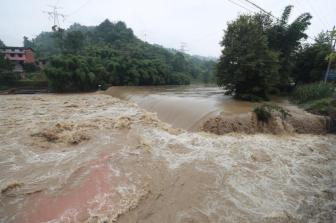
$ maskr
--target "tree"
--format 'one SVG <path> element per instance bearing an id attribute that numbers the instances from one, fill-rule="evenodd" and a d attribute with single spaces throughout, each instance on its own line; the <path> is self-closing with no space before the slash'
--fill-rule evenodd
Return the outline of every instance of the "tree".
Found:
<path id="1" fill-rule="evenodd" d="M 82 91 L 95 89 L 96 84 L 123 85 L 152 85 L 175 84 L 187 84 L 193 79 L 208 81 L 213 79 L 213 71 L 214 61 L 209 62 L 209 59 L 201 58 L 181 53 L 175 50 L 167 49 L 158 45 L 153 45 L 143 41 L 136 37 L 131 29 L 127 27 L 124 22 L 112 22 L 106 20 L 97 26 L 83 26 L 79 24 L 74 24 L 65 30 L 61 30 L 57 27 L 54 27 L 54 31 L 42 33 L 31 41 L 33 44 L 38 56 L 48 59 L 49 65 L 45 71 L 47 77 L 54 90 L 61 91 Z M 87 76 L 89 73 L 94 74 L 95 78 L 95 82 L 90 82 Z M 71 64 L 78 64 L 75 68 L 67 68 Z M 70 59 L 79 62 L 69 62 Z M 77 72 L 83 72 L 82 76 Z"/>
<path id="2" fill-rule="evenodd" d="M 4 42 L 0 39 L 0 48 L 5 47 L 5 46 Z"/>
<path id="3" fill-rule="evenodd" d="M 2 56 L 0 56 L 0 85 L 10 85 L 14 83 L 18 78 L 18 76 L 12 72 L 13 66 L 10 62 L 10 61 L 6 59 Z"/>
<path id="4" fill-rule="evenodd" d="M 179 72 L 184 72 L 186 69 L 187 64 L 185 63 L 187 63 L 185 58 L 183 54 L 179 52 L 175 54 L 173 62 L 174 71 Z"/>
<path id="5" fill-rule="evenodd" d="M 96 89 L 98 85 L 96 75 L 92 71 L 93 67 L 88 67 L 88 62 L 85 57 L 76 55 L 64 55 L 62 56 L 54 57 L 50 60 L 50 64 L 45 68 L 45 73 L 48 79 L 53 90 L 58 91 L 87 91 Z"/>
<path id="6" fill-rule="evenodd" d="M 264 35 L 265 27 L 261 16 L 241 15 L 238 19 L 228 24 L 228 26 L 221 44 L 224 48 L 217 67 L 217 76 L 218 84 L 226 89 L 226 94 L 233 94 L 238 98 L 248 100 L 268 99 L 268 94 L 278 83 L 278 77 L 279 65 L 278 54 L 270 49 L 269 48 L 266 35 Z"/>
<path id="7" fill-rule="evenodd" d="M 24 35 L 23 46 L 26 48 L 33 48 L 33 42 L 29 40 L 29 38 L 25 36 Z"/>
<path id="8" fill-rule="evenodd" d="M 125 23 L 121 22 L 120 21 L 115 24 L 106 19 L 106 20 L 101 23 L 101 24 L 97 26 L 95 31 L 96 33 L 96 38 L 98 38 L 98 41 L 103 41 L 112 44 L 119 40 L 121 40 L 124 42 L 128 42 L 132 40 L 134 40 L 134 35 L 132 30 L 127 28 Z"/>
<path id="9" fill-rule="evenodd" d="M 65 38 L 64 42 L 64 46 L 67 51 L 72 53 L 76 53 L 82 49 L 84 44 L 84 38 L 85 38 L 82 32 L 80 31 L 70 31 L 72 32 L 68 32 Z"/>
<path id="10" fill-rule="evenodd" d="M 290 16 L 293 6 L 289 5 L 284 10 L 282 15 L 280 19 L 275 22 L 266 32 L 269 43 L 271 49 L 280 52 L 279 57 L 281 65 L 279 72 L 280 80 L 278 87 L 280 91 L 284 91 L 290 86 L 293 81 L 293 73 L 295 54 L 300 47 L 302 39 L 307 39 L 307 35 L 305 32 L 311 23 L 310 22 L 312 16 L 308 13 L 304 13 L 299 16 L 290 24 L 288 24 L 288 20 Z"/>
<path id="11" fill-rule="evenodd" d="M 302 47 L 296 54 L 293 72 L 293 76 L 296 84 L 302 84 L 315 82 L 323 80 L 328 62 L 328 56 L 330 56 L 332 52 L 330 45 L 330 35 L 325 32 L 321 32 L 315 40 L 314 44 L 307 44 Z"/>

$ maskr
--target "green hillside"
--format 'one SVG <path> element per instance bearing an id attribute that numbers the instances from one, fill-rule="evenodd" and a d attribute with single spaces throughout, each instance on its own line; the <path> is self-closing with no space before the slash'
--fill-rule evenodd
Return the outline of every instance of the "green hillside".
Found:
<path id="1" fill-rule="evenodd" d="M 57 91 L 83 91 L 96 89 L 98 85 L 163 85 L 167 84 L 171 85 L 188 84 L 192 81 L 202 81 L 206 82 L 213 81 L 213 67 L 216 61 L 204 59 L 200 57 L 188 55 L 175 50 L 163 48 L 162 46 L 150 44 L 141 40 L 134 35 L 133 31 L 122 22 L 111 23 L 108 19 L 97 26 L 83 26 L 79 24 L 74 24 L 65 30 L 55 27 L 53 32 L 43 32 L 35 38 L 31 40 L 25 38 L 24 45 L 35 48 L 37 57 L 47 59 L 49 62 L 45 70 L 46 75 L 52 88 Z"/>

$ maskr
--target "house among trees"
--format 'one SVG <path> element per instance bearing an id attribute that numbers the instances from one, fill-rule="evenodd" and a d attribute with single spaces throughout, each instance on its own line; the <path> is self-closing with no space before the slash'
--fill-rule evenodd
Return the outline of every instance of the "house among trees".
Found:
<path id="1" fill-rule="evenodd" d="M 36 63 L 34 50 L 32 48 L 18 47 L 4 47 L 0 48 L 0 53 L 3 54 L 4 54 L 5 59 L 7 59 L 13 63 L 14 65 L 14 70 L 12 71 L 19 72 L 23 72 L 23 65 L 26 64 L 34 64 Z"/>

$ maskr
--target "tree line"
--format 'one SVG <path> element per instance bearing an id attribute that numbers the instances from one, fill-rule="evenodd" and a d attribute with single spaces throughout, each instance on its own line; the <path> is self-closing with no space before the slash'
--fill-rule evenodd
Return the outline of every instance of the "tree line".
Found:
<path id="1" fill-rule="evenodd" d="M 196 57 L 171 49 L 167 49 L 158 45 L 153 45 L 143 41 L 136 37 L 131 29 L 127 27 L 125 23 L 121 22 L 114 23 L 106 20 L 97 26 L 85 26 L 78 24 L 74 24 L 65 30 L 55 27 L 53 32 L 43 32 L 33 39 L 24 38 L 24 46 L 34 48 L 39 58 L 45 58 L 49 61 L 44 71 L 52 88 L 57 91 L 84 91 L 95 90 L 98 86 L 113 85 L 173 85 L 188 84 L 192 81 L 201 81 L 208 82 L 214 80 L 214 69 L 215 61 Z"/>
<path id="2" fill-rule="evenodd" d="M 253 14 L 241 15 L 235 20 L 229 23 L 224 35 L 221 45 L 223 48 L 221 56 L 217 66 L 217 70 L 216 74 L 219 86 L 225 87 L 227 93 L 244 100 L 267 100 L 270 94 L 278 93 L 289 92 L 297 85 L 307 83 L 323 80 L 324 75 L 327 64 L 327 57 L 331 54 L 330 41 L 330 36 L 325 32 L 320 33 L 311 44 L 303 43 L 303 40 L 308 38 L 306 31 L 311 23 L 312 16 L 308 13 L 304 13 L 299 16 L 291 23 L 287 22 L 294 6 L 287 6 L 283 12 L 281 18 L 275 19 L 270 15 L 261 13 Z"/>

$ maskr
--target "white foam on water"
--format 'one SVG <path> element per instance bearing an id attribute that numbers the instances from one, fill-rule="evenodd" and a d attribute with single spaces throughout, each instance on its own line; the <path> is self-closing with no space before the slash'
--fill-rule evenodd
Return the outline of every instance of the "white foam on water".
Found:
<path id="1" fill-rule="evenodd" d="M 297 209 L 305 203 L 309 206 L 319 205 L 322 213 L 332 215 L 322 202 L 328 202 L 320 195 L 334 187 L 334 182 L 336 163 L 336 146 L 329 136 L 298 135 L 292 136 L 248 135 L 213 136 L 191 133 L 184 133 L 177 135 L 169 134 L 168 132 L 156 129 L 147 129 L 143 132 L 144 138 L 150 142 L 152 154 L 158 159 L 165 159 L 171 169 L 177 169 L 187 164 L 191 164 L 199 171 L 206 172 L 216 178 L 214 189 L 217 193 L 209 193 L 203 209 L 209 214 L 225 212 L 226 208 L 232 211 L 230 218 L 217 216 L 223 221 L 232 221 L 243 216 L 254 219 L 278 215 L 284 218 L 285 212 L 298 219 L 302 218 Z M 171 148 L 170 144 L 177 145 L 180 149 L 184 148 L 183 153 L 176 152 L 176 148 Z M 313 218 L 319 222 L 317 214 Z M 328 201 L 335 205 L 336 201 Z M 302 216 L 307 216 L 307 212 Z M 230 203 L 229 207 L 226 202 Z"/>
<path id="2" fill-rule="evenodd" d="M 103 96 L 80 96 L 60 96 L 51 100 L 47 104 L 50 108 L 40 109 L 41 105 L 31 106 L 27 96 L 15 103 L 22 106 L 22 114 L 17 114 L 16 125 L 6 122 L 13 131 L 4 132 L 4 138 L 0 140 L 7 143 L 0 144 L 0 164 L 2 176 L 0 186 L 5 189 L 12 182 L 23 183 L 22 187 L 11 191 L 16 198 L 7 203 L 16 212 L 20 213 L 24 204 L 23 194 L 41 190 L 52 195 L 64 192 L 65 185 L 71 185 L 65 189 L 74 189 L 88 178 L 90 172 L 100 168 L 101 163 L 91 163 L 106 155 L 108 160 L 107 167 L 110 175 L 120 180 L 110 181 L 116 190 L 97 194 L 94 198 L 88 211 L 93 219 L 110 220 L 136 206 L 145 192 L 142 187 L 146 183 L 137 178 L 136 164 L 145 161 L 144 166 L 153 164 L 157 161 L 167 164 L 161 171 L 173 175 L 188 165 L 193 174 L 202 173 L 212 177 L 213 181 L 203 182 L 201 189 L 194 188 L 196 197 L 202 196 L 200 203 L 196 203 L 197 207 L 186 210 L 179 210 L 175 217 L 180 221 L 199 216 L 199 219 L 208 218 L 210 222 L 259 222 L 277 218 L 286 219 L 287 215 L 304 222 L 328 222 L 326 217 L 336 217 L 332 210 L 336 205 L 335 201 L 336 193 L 335 185 L 336 173 L 336 138 L 331 136 L 295 135 L 294 136 L 244 135 L 238 134 L 222 136 L 215 136 L 203 133 L 175 132 L 160 123 L 152 123 L 150 118 L 146 124 L 142 119 L 143 111 L 135 105 Z M 25 133 L 27 137 L 36 132 L 34 128 L 40 130 L 69 120 L 74 123 L 95 124 L 89 133 L 93 135 L 92 139 L 76 146 L 64 144 L 58 148 L 56 143 L 48 143 L 56 147 L 43 150 L 18 140 L 17 131 Z M 67 110 L 56 115 L 36 117 L 35 112 L 45 113 L 57 111 L 60 105 L 78 103 L 82 106 L 75 111 Z M 76 215 L 75 209 L 69 209 L 59 218 L 50 222 L 67 222 L 72 215 Z M 113 129 L 114 121 L 124 117 L 131 125 L 119 130 Z M 9 216 L 0 217 L 0 221 L 6 221 L 14 216 L 0 210 L 0 214 Z M 168 193 L 180 188 L 161 188 Z M 133 136 L 139 139 L 138 146 L 132 142 Z M 132 134 L 121 137 L 115 132 L 128 134 L 132 130 Z M 120 168 L 129 163 L 135 167 Z M 130 140 L 126 142 L 122 141 L 118 137 Z M 5 115 L 11 117 L 10 109 Z M 31 125 L 33 130 L 26 130 Z M 180 178 L 188 177 L 181 174 Z M 9 107 L 13 102 L 7 102 Z M 118 147 L 117 151 L 111 148 Z M 143 154 L 149 154 L 149 158 Z M 142 173 L 145 177 L 148 173 Z"/>

